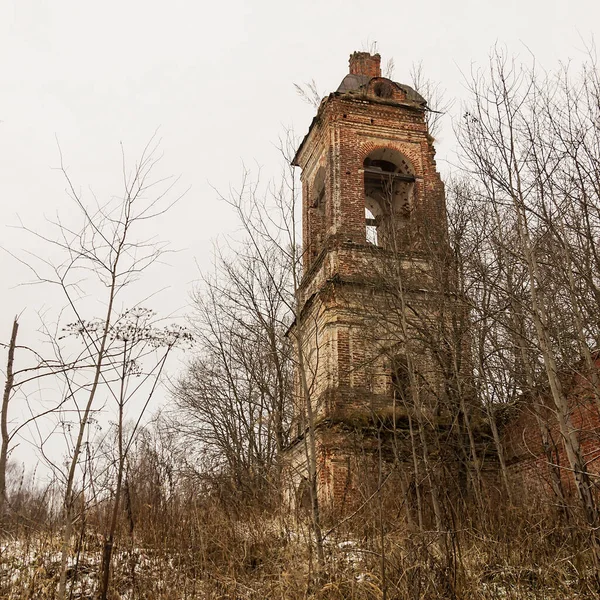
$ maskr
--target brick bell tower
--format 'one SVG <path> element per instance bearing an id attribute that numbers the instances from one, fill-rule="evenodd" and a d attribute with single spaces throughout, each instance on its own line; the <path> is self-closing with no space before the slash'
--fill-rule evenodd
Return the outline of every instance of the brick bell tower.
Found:
<path id="1" fill-rule="evenodd" d="M 414 316 L 430 323 L 441 317 L 439 279 L 452 280 L 451 269 L 440 269 L 438 259 L 447 247 L 447 228 L 444 189 L 435 164 L 433 142 L 425 121 L 426 101 L 414 89 L 381 76 L 380 55 L 357 51 L 350 56 L 350 68 L 337 90 L 324 99 L 292 163 L 302 169 L 304 275 L 298 292 L 298 316 L 293 330 L 302 348 L 305 380 L 304 388 L 297 375 L 295 418 L 285 464 L 292 494 L 298 501 L 307 475 L 307 431 L 306 404 L 310 401 L 315 428 L 319 495 L 323 504 L 341 508 L 361 481 L 359 462 L 378 446 L 372 431 L 391 418 L 400 425 L 410 409 L 411 384 L 407 372 L 407 331 L 411 330 L 411 368 L 418 374 L 419 394 L 432 414 L 439 414 L 444 401 L 444 382 L 426 346 L 416 341 L 419 327 Z"/>

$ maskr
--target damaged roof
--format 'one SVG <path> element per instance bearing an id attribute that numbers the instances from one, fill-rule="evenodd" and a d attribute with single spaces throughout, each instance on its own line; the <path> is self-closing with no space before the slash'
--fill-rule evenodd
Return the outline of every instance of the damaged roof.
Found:
<path id="1" fill-rule="evenodd" d="M 349 92 L 358 91 L 368 85 L 368 84 L 372 78 L 368 75 L 354 74 L 347 74 L 338 87 L 336 93 L 344 94 Z M 406 93 L 407 100 L 418 104 L 425 105 L 426 101 L 418 92 L 408 85 L 392 82 Z"/>
<path id="2" fill-rule="evenodd" d="M 347 74 L 344 78 L 334 93 L 330 94 L 330 96 L 336 95 L 351 94 L 355 92 L 359 92 L 366 88 L 373 77 L 369 75 L 359 74 Z M 418 92 L 408 85 L 402 84 L 388 80 L 400 89 L 406 94 L 406 101 L 419 105 L 426 110 L 426 100 Z M 307 133 L 300 144 L 292 161 L 291 165 L 298 166 L 298 157 L 314 125 L 317 123 L 323 104 L 327 98 L 323 99 L 316 116 L 313 119 Z"/>

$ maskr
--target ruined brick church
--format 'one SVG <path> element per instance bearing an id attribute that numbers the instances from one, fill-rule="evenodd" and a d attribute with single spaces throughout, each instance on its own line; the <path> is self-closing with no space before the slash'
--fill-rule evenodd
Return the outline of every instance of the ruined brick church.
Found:
<path id="1" fill-rule="evenodd" d="M 328 504 L 342 504 L 363 477 L 356 462 L 372 457 L 381 438 L 375 431 L 384 427 L 388 433 L 386 453 L 397 455 L 401 450 L 389 448 L 390 427 L 407 433 L 414 417 L 443 423 L 447 413 L 449 376 L 434 355 L 443 344 L 439 324 L 460 321 L 463 310 L 453 290 L 455 278 L 448 251 L 444 188 L 436 167 L 433 140 L 427 131 L 425 98 L 410 87 L 381 76 L 380 56 L 358 51 L 350 56 L 350 68 L 337 90 L 324 99 L 294 158 L 294 165 L 301 168 L 303 219 L 304 274 L 298 293 L 298 311 L 294 331 L 299 344 L 296 416 L 286 462 L 293 489 L 298 488 L 305 476 L 309 454 L 307 434 L 311 419 L 314 427 L 320 497 Z M 419 395 L 420 415 L 411 415 L 415 393 Z"/>
<path id="2" fill-rule="evenodd" d="M 436 168 L 433 140 L 428 131 L 426 101 L 415 89 L 381 76 L 380 56 L 358 51 L 350 56 L 350 69 L 336 90 L 323 100 L 293 160 L 302 173 L 303 278 L 298 289 L 296 319 L 291 331 L 296 343 L 296 388 L 293 426 L 284 464 L 290 500 L 305 503 L 306 483 L 312 461 L 319 498 L 324 506 L 344 511 L 358 497 L 366 498 L 384 471 L 396 474 L 396 483 L 406 489 L 416 485 L 417 463 L 444 464 L 444 473 L 458 489 L 464 489 L 473 464 L 493 486 L 498 476 L 498 456 L 490 447 L 490 434 L 473 389 L 468 337 L 468 308 L 457 288 L 457 270 L 449 246 L 444 187 Z M 500 432 L 509 474 L 526 487 L 548 487 L 548 467 L 567 463 L 551 408 L 541 393 L 542 410 L 548 414 L 553 457 L 545 453 L 526 397 Z M 590 472 L 600 474 L 599 418 L 586 377 L 569 375 L 564 382 L 571 407 L 571 419 L 582 440 Z M 415 452 L 415 438 L 420 447 L 418 461 Z M 600 369 L 600 352 L 594 356 Z M 428 430 L 435 442 L 427 441 Z"/>

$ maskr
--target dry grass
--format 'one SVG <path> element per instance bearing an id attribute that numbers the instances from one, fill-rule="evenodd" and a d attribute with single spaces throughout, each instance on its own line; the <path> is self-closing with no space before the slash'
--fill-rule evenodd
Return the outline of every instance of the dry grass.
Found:
<path id="1" fill-rule="evenodd" d="M 188 495 L 155 505 L 148 503 L 137 505 L 135 527 L 132 534 L 124 517 L 114 563 L 111 597 L 117 599 L 153 598 L 162 600 L 205 599 L 276 599 L 315 598 L 367 600 L 386 598 L 409 599 L 586 599 L 600 598 L 596 571 L 586 535 L 574 516 L 562 522 L 550 507 L 498 503 L 484 515 L 464 511 L 457 517 L 455 530 L 445 533 L 411 531 L 394 505 L 393 495 L 386 499 L 384 523 L 379 522 L 377 506 L 368 506 L 350 523 L 330 534 L 326 542 L 327 570 L 317 582 L 308 528 L 302 517 L 252 504 L 227 504 L 215 498 Z M 45 600 L 55 596 L 58 578 L 58 534 L 48 523 L 36 528 L 13 522 L 10 533 L 5 533 L 0 560 L 0 597 L 9 600 L 27 598 Z M 80 529 L 69 565 L 69 592 L 72 599 L 93 599 L 97 589 L 102 546 L 101 511 L 90 511 L 85 527 Z M 382 572 L 381 525 L 384 532 L 385 576 Z"/>

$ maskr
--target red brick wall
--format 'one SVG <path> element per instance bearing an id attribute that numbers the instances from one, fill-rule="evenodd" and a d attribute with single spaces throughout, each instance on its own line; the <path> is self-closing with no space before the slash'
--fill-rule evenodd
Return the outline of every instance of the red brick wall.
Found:
<path id="1" fill-rule="evenodd" d="M 373 83 L 363 94 L 333 94 L 324 102 L 296 158 L 298 164 L 302 167 L 303 195 L 303 231 L 305 252 L 305 270 L 309 268 L 325 245 L 328 236 L 338 236 L 345 241 L 350 240 L 359 244 L 366 244 L 364 176 L 363 162 L 370 153 L 380 148 L 390 148 L 402 154 L 412 166 L 415 177 L 412 212 L 404 227 L 407 245 L 413 250 L 436 246 L 446 237 L 446 220 L 443 184 L 436 169 L 435 151 L 427 130 L 423 107 L 406 101 L 404 92 L 397 88 L 392 99 L 381 100 L 374 95 Z M 326 172 L 326 193 L 324 213 L 317 216 L 310 188 L 322 166 Z"/>
<path id="2" fill-rule="evenodd" d="M 523 483 L 526 487 L 539 491 L 540 486 L 549 492 L 550 472 L 549 461 L 544 451 L 540 429 L 536 417 L 533 401 L 523 399 L 520 403 L 503 428 L 503 441 L 511 477 Z M 569 401 L 571 423 L 577 435 L 588 471 L 593 474 L 600 475 L 600 415 L 590 379 L 579 371 L 563 377 L 563 385 Z M 547 393 L 537 401 L 537 410 L 541 417 L 549 426 L 552 463 L 558 466 L 564 491 L 574 492 L 572 474 L 563 443 L 551 395 Z M 600 358 L 595 364 L 600 371 Z"/>
<path id="3" fill-rule="evenodd" d="M 380 64 L 381 58 L 379 54 L 371 55 L 367 52 L 355 52 L 350 56 L 349 63 L 349 70 L 350 74 L 359 75 L 366 75 L 370 77 L 381 77 L 381 71 Z"/>

